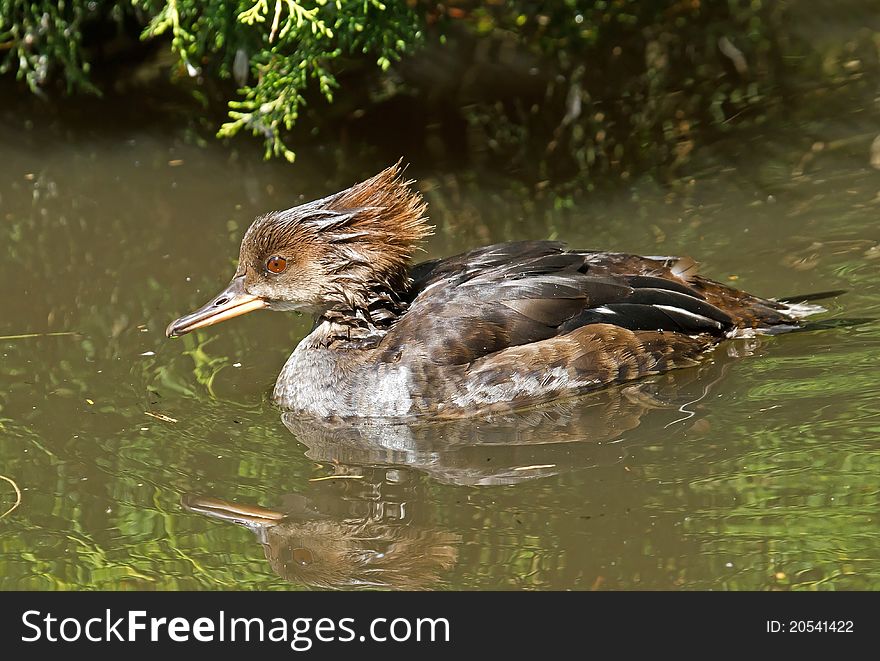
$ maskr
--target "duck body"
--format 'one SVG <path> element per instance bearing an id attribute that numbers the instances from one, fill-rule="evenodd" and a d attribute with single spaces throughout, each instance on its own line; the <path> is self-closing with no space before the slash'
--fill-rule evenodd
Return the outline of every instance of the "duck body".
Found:
<path id="1" fill-rule="evenodd" d="M 643 257 L 629 254 L 567 250 L 559 242 L 539 241 L 495 244 L 453 257 L 415 265 L 404 311 L 387 329 L 378 328 L 365 319 L 348 319 L 361 333 L 352 335 L 352 324 L 321 316 L 310 334 L 298 345 L 279 375 L 273 397 L 281 407 L 316 417 L 373 417 L 450 416 L 528 405 L 698 363 L 707 351 L 728 337 L 796 328 L 798 315 L 820 309 L 790 305 L 756 297 L 690 273 L 694 262 L 673 257 Z"/>
<path id="2" fill-rule="evenodd" d="M 481 412 L 526 406 L 698 363 L 720 342 L 738 336 L 798 329 L 800 319 L 823 308 L 761 298 L 700 276 L 690 258 L 640 256 L 621 253 L 569 250 L 560 242 L 533 241 L 496 244 L 447 258 L 409 266 L 409 258 L 416 241 L 428 233 L 422 199 L 402 181 L 397 166 L 329 198 L 258 218 L 244 236 L 238 270 L 228 288 L 201 309 L 171 323 L 166 334 L 172 337 L 258 308 L 311 311 L 317 319 L 311 333 L 299 343 L 278 376 L 273 397 L 282 408 L 315 418 L 408 418 L 416 416 L 456 417 Z"/>

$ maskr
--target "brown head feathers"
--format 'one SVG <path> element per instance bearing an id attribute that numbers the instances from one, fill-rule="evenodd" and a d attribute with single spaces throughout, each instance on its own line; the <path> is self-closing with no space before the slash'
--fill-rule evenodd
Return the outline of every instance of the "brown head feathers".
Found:
<path id="1" fill-rule="evenodd" d="M 289 209 L 270 213 L 256 219 L 247 232 L 242 243 L 240 272 L 248 275 L 248 291 L 280 302 L 273 307 L 282 309 L 281 301 L 296 301 L 298 309 L 320 311 L 342 305 L 346 307 L 362 307 L 377 289 L 399 292 L 408 288 L 408 264 L 420 241 L 432 233 L 425 214 L 427 206 L 420 194 L 411 187 L 412 181 L 404 180 L 402 166 L 399 162 L 374 176 L 339 193 Z M 277 277 L 265 273 L 265 262 L 275 255 L 286 259 L 288 273 Z"/>

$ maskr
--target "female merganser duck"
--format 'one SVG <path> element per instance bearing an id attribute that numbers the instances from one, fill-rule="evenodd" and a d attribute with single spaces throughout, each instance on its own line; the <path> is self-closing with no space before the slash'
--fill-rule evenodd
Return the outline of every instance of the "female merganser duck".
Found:
<path id="1" fill-rule="evenodd" d="M 564 249 L 562 242 L 538 241 L 503 243 L 411 266 L 409 262 L 418 242 L 430 234 L 424 200 L 402 177 L 400 163 L 363 182 L 329 197 L 257 218 L 243 237 L 238 268 L 229 286 L 202 308 L 171 323 L 165 333 L 171 338 L 260 308 L 314 313 L 315 327 L 298 345 L 278 376 L 273 397 L 281 407 L 309 416 L 346 418 L 431 416 L 450 417 L 532 404 L 694 364 L 724 338 L 796 329 L 803 316 L 823 311 L 821 307 L 760 298 L 700 276 L 691 259 Z"/>

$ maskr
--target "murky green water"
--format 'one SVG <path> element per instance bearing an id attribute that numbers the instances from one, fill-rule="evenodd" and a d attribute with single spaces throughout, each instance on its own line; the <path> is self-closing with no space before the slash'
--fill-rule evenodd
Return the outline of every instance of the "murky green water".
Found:
<path id="1" fill-rule="evenodd" d="M 229 279 L 242 233 L 255 215 L 334 191 L 387 164 L 369 161 L 322 173 L 303 155 L 298 165 L 266 164 L 247 150 L 234 157 L 217 143 L 198 148 L 165 128 L 100 119 L 73 124 L 4 113 L 0 127 L 0 473 L 21 488 L 21 504 L 0 521 L 0 589 L 250 589 L 380 585 L 408 588 L 453 589 L 880 589 L 880 322 L 724 344 L 713 362 L 541 410 L 452 426 L 320 428 L 281 414 L 268 399 L 277 371 L 311 322 L 291 315 L 259 313 L 170 342 L 162 333 L 168 321 L 200 304 Z M 414 158 L 410 171 L 428 196 L 437 233 L 427 247 L 436 257 L 497 240 L 554 237 L 580 248 L 693 255 L 707 274 L 768 296 L 844 288 L 848 294 L 830 302 L 828 318 L 880 318 L 880 173 L 868 165 L 876 125 L 870 117 L 852 116 L 808 127 L 769 128 L 738 144 L 720 146 L 697 176 L 666 188 L 643 179 L 568 207 L 512 194 L 503 180 L 467 183 Z M 0 512 L 16 502 L 12 483 L 0 479 Z"/>

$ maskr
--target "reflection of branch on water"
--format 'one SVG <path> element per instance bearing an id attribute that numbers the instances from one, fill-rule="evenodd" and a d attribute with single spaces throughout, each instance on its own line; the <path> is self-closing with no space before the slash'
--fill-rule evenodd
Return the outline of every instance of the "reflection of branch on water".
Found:
<path id="1" fill-rule="evenodd" d="M 81 335 L 77 332 L 66 332 L 29 333 L 25 333 L 0 336 L 0 341 L 51 337 L 75 336 Z"/>
<path id="2" fill-rule="evenodd" d="M 0 515 L 0 519 L 3 519 L 17 508 L 18 508 L 22 500 L 22 494 L 20 489 L 14 480 L 4 475 L 0 475 L 0 479 L 1 479 L 9 483 L 13 488 L 16 495 L 16 499 L 12 506 Z"/>
<path id="3" fill-rule="evenodd" d="M 706 398 L 714 386 L 718 384 L 725 376 L 729 368 L 729 364 L 721 364 L 718 377 L 714 379 L 705 385 L 700 396 L 683 404 L 678 409 L 679 412 L 685 415 L 664 425 L 664 430 L 672 426 L 689 420 L 698 414 L 695 410 L 688 410 L 687 407 L 698 403 Z M 751 338 L 743 340 L 744 347 L 748 347 L 755 341 Z"/>

